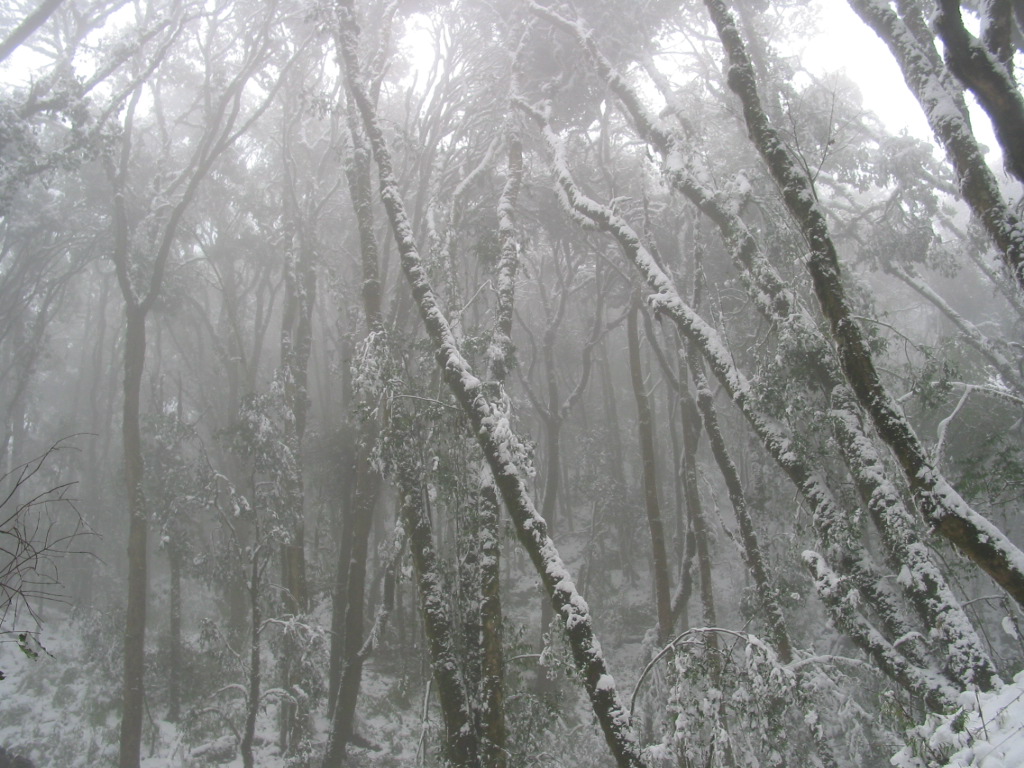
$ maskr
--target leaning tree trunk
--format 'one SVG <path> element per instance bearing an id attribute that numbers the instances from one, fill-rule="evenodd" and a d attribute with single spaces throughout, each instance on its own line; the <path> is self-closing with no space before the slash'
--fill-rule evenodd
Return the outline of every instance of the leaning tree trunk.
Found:
<path id="1" fill-rule="evenodd" d="M 946 81 L 948 75 L 934 57 L 934 40 L 921 40 L 887 4 L 863 0 L 848 0 L 851 7 L 886 44 L 902 70 L 907 85 L 918 101 L 936 138 L 943 147 L 959 181 L 960 193 L 1000 252 L 1006 268 L 1019 288 L 1024 289 L 1024 224 L 1001 194 L 997 180 L 987 164 L 964 111 L 953 112 L 947 108 L 947 100 L 953 96 Z M 724 7 L 713 12 L 728 25 L 728 12 Z M 726 48 L 736 48 L 730 42 Z"/>
<path id="2" fill-rule="evenodd" d="M 952 73 L 970 89 L 990 119 L 1007 168 L 1020 181 L 1024 181 L 1024 101 L 1013 78 L 1012 52 L 1005 62 L 1000 60 L 998 50 L 994 53 L 965 28 L 959 0 L 938 0 L 938 11 L 934 20 L 934 26 L 942 40 L 947 65 Z M 983 25 L 987 31 L 1000 25 L 991 23 L 993 19 L 983 19 Z M 1004 3 L 1005 13 L 1009 17 L 1009 3 Z M 1006 17 L 1004 28 L 1013 23 Z"/>
<path id="3" fill-rule="evenodd" d="M 699 182 L 699 167 L 685 156 L 680 140 L 644 107 L 634 89 L 620 76 L 597 48 L 592 36 L 580 22 L 573 23 L 533 3 L 532 10 L 575 35 L 595 67 L 628 110 L 639 133 L 664 157 L 666 173 L 673 187 L 693 202 L 720 230 L 744 276 L 755 305 L 766 317 L 782 326 L 793 323 L 793 335 L 813 341 L 815 377 L 832 397 L 831 414 L 850 430 L 852 441 L 841 441 L 841 450 L 863 500 L 880 526 L 891 557 L 905 563 L 904 553 L 914 553 L 915 561 L 922 564 L 921 577 L 901 585 L 928 626 L 939 628 L 949 649 L 960 649 L 947 655 L 959 679 L 966 681 L 990 679 L 994 669 L 963 610 L 953 596 L 909 523 L 909 515 L 859 422 L 859 414 L 846 411 L 836 403 L 849 400 L 844 393 L 850 389 L 831 357 L 830 346 L 816 329 L 816 324 L 800 308 L 780 276 L 765 258 L 747 227 L 718 196 Z M 867 561 L 864 551 L 849 551 L 849 543 L 838 542 L 831 532 L 842 528 L 829 496 L 816 492 L 813 475 L 795 466 L 787 466 L 786 455 L 773 454 L 816 511 L 814 519 L 823 541 L 840 560 L 845 560 L 856 574 Z M 865 572 L 858 575 L 858 587 L 871 597 L 893 639 L 907 636 L 907 629 L 886 595 L 875 588 L 876 578 Z M 594 220 L 617 236 L 628 254 L 632 253 L 634 238 L 606 211 Z M 763 439 L 771 437 L 762 433 L 746 404 L 736 401 Z M 660 280 L 640 262 L 635 262 L 646 273 L 653 288 Z M 594 203 L 579 196 L 579 211 L 593 210 Z M 907 642 L 899 648 L 912 656 L 917 655 Z M 564 174 L 563 184 L 571 184 L 571 178 Z"/>
<path id="4" fill-rule="evenodd" d="M 350 92 L 355 96 L 378 167 L 382 198 L 398 245 L 402 269 L 411 289 L 446 383 L 467 416 L 489 465 L 520 540 L 536 568 L 555 609 L 564 624 L 574 660 L 608 744 L 620 768 L 641 768 L 644 764 L 629 714 L 620 703 L 615 685 L 594 634 L 588 606 L 571 581 L 526 488 L 525 477 L 515 458 L 523 455 L 523 446 L 509 427 L 507 398 L 492 398 L 461 355 L 424 272 L 415 239 L 397 184 L 389 151 L 372 104 L 367 95 L 358 61 L 355 17 L 351 0 L 337 0 L 342 57 Z"/>
<path id="5" fill-rule="evenodd" d="M 825 545 L 857 578 L 856 588 L 862 590 L 893 638 L 907 638 L 912 631 L 880 585 L 881 581 L 862 546 L 851 534 L 848 523 L 829 488 L 781 425 L 759 410 L 748 381 L 734 365 L 716 332 L 682 300 L 671 281 L 647 250 L 638 234 L 617 214 L 583 195 L 573 180 L 565 160 L 563 144 L 547 123 L 545 114 L 522 105 L 541 123 L 546 140 L 554 155 L 553 169 L 565 194 L 564 202 L 577 214 L 590 220 L 617 239 L 626 257 L 632 262 L 655 292 L 647 299 L 655 311 L 671 318 L 680 333 L 695 344 L 730 397 L 744 415 L 765 448 L 796 486 L 814 511 L 813 522 Z M 924 668 L 916 649 L 905 642 L 897 646 L 890 644 L 892 653 L 906 657 L 904 665 Z M 920 679 L 937 679 L 933 674 Z"/>
<path id="6" fill-rule="evenodd" d="M 1024 606 L 1024 555 L 1003 532 L 969 506 L 930 462 L 921 443 L 879 377 L 871 353 L 851 309 L 841 282 L 838 256 L 822 210 L 817 206 L 811 182 L 799 169 L 782 140 L 764 114 L 745 49 L 728 8 L 722 0 L 704 0 L 731 62 L 728 83 L 741 101 L 750 136 L 781 191 L 786 206 L 811 249 L 806 263 L 820 307 L 830 326 L 843 372 L 861 406 L 869 415 L 878 434 L 892 450 L 927 522 L 964 554 L 984 570 L 1020 604 Z M 1018 273 L 1018 278 L 1024 285 L 1024 273 Z M 1024 235 L 1018 245 L 1024 246 Z M 978 681 L 984 688 L 987 681 Z"/>
<path id="7" fill-rule="evenodd" d="M 8 57 L 38 29 L 44 24 L 63 2 L 63 0 L 44 0 L 37 8 L 26 16 L 8 35 L 0 44 L 0 63 Z"/>
<path id="8" fill-rule="evenodd" d="M 743 558 L 752 577 L 762 610 L 768 638 L 775 648 L 781 661 L 786 664 L 793 660 L 792 646 L 780 604 L 778 591 L 773 585 L 768 573 L 763 550 L 747 505 L 747 501 L 737 469 L 730 456 L 719 424 L 713 396 L 703 370 L 703 363 L 692 353 L 689 357 L 690 372 L 696 391 L 696 400 L 713 455 L 725 482 L 727 490 L 739 527 Z"/>

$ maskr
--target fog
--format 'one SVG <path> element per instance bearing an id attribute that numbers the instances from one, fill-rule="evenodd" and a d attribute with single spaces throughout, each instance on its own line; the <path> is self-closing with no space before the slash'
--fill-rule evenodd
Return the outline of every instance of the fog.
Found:
<path id="1" fill-rule="evenodd" d="M 1024 486 L 1024 223 L 1024 103 L 1018 83 L 1022 16 L 1011 2 L 733 0 L 622 2 L 459 1 L 15 0 L 0 10 L 0 768 L 386 766 L 664 768 L 1019 766 L 1024 760 L 1024 531 L 1019 513 Z"/>

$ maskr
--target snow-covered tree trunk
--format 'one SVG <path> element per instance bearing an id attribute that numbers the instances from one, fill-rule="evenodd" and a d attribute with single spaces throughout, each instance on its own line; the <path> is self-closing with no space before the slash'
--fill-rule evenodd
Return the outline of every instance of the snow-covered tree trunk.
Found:
<path id="1" fill-rule="evenodd" d="M 689 355 L 689 367 L 696 394 L 696 401 L 715 461 L 723 477 L 739 528 L 743 558 L 751 574 L 763 612 L 767 635 L 783 663 L 789 663 L 793 658 L 792 645 L 779 601 L 779 594 L 769 575 L 765 556 L 750 512 L 737 468 L 729 454 L 719 422 L 712 392 L 708 384 L 701 360 L 694 355 Z"/>
<path id="2" fill-rule="evenodd" d="M 929 626 L 945 626 L 949 648 L 962 650 L 947 654 L 957 678 L 966 681 L 991 679 L 992 665 L 972 627 L 909 521 L 909 514 L 863 426 L 858 408 L 850 393 L 825 339 L 817 330 L 817 326 L 764 255 L 753 236 L 725 199 L 700 184 L 698 170 L 685 157 L 675 137 L 647 112 L 629 84 L 616 73 L 591 40 L 585 46 L 598 69 L 627 106 L 640 132 L 665 156 L 668 178 L 675 188 L 694 203 L 719 227 L 724 241 L 730 246 L 755 306 L 769 320 L 811 351 L 810 362 L 815 382 L 831 395 L 830 412 L 833 420 L 839 419 L 846 439 L 839 442 L 842 456 L 854 479 L 860 495 L 884 537 L 891 557 L 902 565 L 902 555 L 912 549 L 919 567 L 927 570 L 927 577 L 902 580 L 901 586 Z M 858 578 L 860 588 L 875 596 L 874 603 L 895 637 L 904 636 L 906 629 L 885 592 L 877 590 L 864 572 Z M 849 550 L 847 562 L 859 571 L 868 559 L 861 553 Z M 582 25 L 559 20 L 561 24 L 579 37 Z M 832 527 L 828 517 L 820 519 L 822 526 Z M 934 593 L 942 593 L 944 601 L 933 600 Z"/>
<path id="3" fill-rule="evenodd" d="M 402 269 L 421 315 L 445 381 L 468 417 L 520 539 L 527 551 L 564 626 L 574 659 L 608 744 L 620 768 L 639 768 L 644 764 L 629 715 L 619 701 L 616 687 L 594 633 L 588 605 L 577 591 L 527 491 L 525 479 L 517 461 L 523 448 L 510 427 L 507 398 L 490 394 L 462 356 L 423 271 L 418 249 L 393 172 L 389 151 L 372 104 L 367 95 L 357 55 L 356 24 L 351 0 L 337 0 L 341 47 L 346 79 L 359 107 L 375 155 L 381 187 L 381 195 L 399 250 Z"/>
<path id="4" fill-rule="evenodd" d="M 1006 167 L 1019 181 L 1024 181 L 1024 101 L 1013 79 L 1012 53 L 1005 64 L 998 57 L 998 51 L 993 52 L 965 28 L 959 0 L 938 0 L 938 10 L 932 22 L 943 43 L 947 66 L 972 92 L 990 119 L 1003 154 Z M 998 26 L 985 19 L 983 25 L 987 30 Z M 1007 15 L 1010 9 L 1006 3 Z"/>
<path id="5" fill-rule="evenodd" d="M 912 637 L 911 628 L 889 596 L 856 534 L 849 531 L 849 524 L 824 480 L 811 466 L 782 425 L 773 421 L 760 411 L 744 376 L 733 364 L 715 330 L 705 323 L 681 298 L 670 280 L 647 250 L 634 230 L 620 217 L 608 208 L 582 195 L 568 170 L 561 141 L 548 125 L 543 111 L 529 110 L 542 125 L 545 137 L 554 157 L 554 171 L 565 194 L 564 200 L 578 216 L 585 217 L 615 236 L 628 259 L 638 268 L 655 292 L 648 300 L 657 312 L 661 312 L 673 319 L 679 332 L 696 346 L 734 402 L 745 416 L 766 449 L 801 492 L 813 511 L 815 528 L 832 555 L 843 562 L 856 578 L 857 589 L 861 589 L 893 638 Z M 909 642 L 898 652 L 910 655 L 910 663 L 923 663 Z M 948 607 L 951 611 L 960 612 L 955 602 Z M 954 633 L 964 624 L 958 621 L 953 626 Z M 826 602 L 832 609 L 839 604 Z M 975 657 L 988 658 L 982 652 Z M 969 636 L 963 642 L 972 643 Z"/>
<path id="6" fill-rule="evenodd" d="M 729 57 L 728 83 L 741 101 L 750 136 L 781 191 L 786 207 L 800 228 L 811 251 L 806 262 L 820 306 L 829 323 L 843 372 L 862 408 L 870 415 L 874 428 L 895 455 L 928 523 L 985 571 L 1020 604 L 1024 605 L 1024 553 L 999 529 L 966 504 L 927 457 L 922 445 L 878 376 L 872 354 L 852 312 L 842 284 L 838 256 L 823 213 L 817 204 L 811 182 L 802 172 L 762 110 L 752 70 L 730 11 L 722 0 L 704 0 Z"/>
<path id="7" fill-rule="evenodd" d="M 887 3 L 879 0 L 848 0 L 851 7 L 876 33 L 889 48 L 902 71 L 908 87 L 918 101 L 933 132 L 945 151 L 959 180 L 961 194 L 1000 252 L 1007 269 L 1018 286 L 1024 290 L 1024 224 L 1001 194 L 996 178 L 987 165 L 969 124 L 961 101 L 954 98 L 945 69 L 935 62 L 934 38 L 921 39 Z"/>
<path id="8" fill-rule="evenodd" d="M 666 157 L 667 174 L 673 186 L 702 210 L 719 228 L 726 243 L 730 246 L 756 306 L 771 321 L 812 350 L 811 362 L 814 376 L 827 393 L 848 388 L 814 322 L 800 306 L 772 265 L 767 261 L 748 229 L 730 207 L 729 202 L 698 182 L 699 173 L 685 157 L 672 134 L 647 112 L 632 88 L 613 69 L 581 27 L 558 17 L 553 20 L 580 38 L 599 72 L 625 103 L 640 133 Z M 848 439 L 839 443 L 846 463 L 855 479 L 858 490 L 885 538 L 890 552 L 898 560 L 908 547 L 919 553 L 926 551 L 910 524 L 898 523 L 910 516 L 894 489 L 863 428 L 857 410 L 838 410 L 837 401 L 852 406 L 852 398 L 833 398 L 831 410 L 834 419 L 845 413 L 841 420 Z M 974 630 L 928 556 L 927 577 L 904 580 L 901 585 L 924 616 L 927 625 L 948 627 L 949 648 L 971 649 L 948 654 L 951 660 L 968 663 L 954 670 L 960 680 L 989 679 L 992 666 Z M 857 578 L 862 589 L 875 596 L 874 603 L 896 638 L 905 635 L 904 627 L 884 591 L 877 590 L 866 573 Z M 858 571 L 868 561 L 851 550 L 847 561 Z M 927 595 L 933 587 L 952 602 L 935 601 Z M 828 516 L 819 520 L 822 526 L 832 529 Z M 975 671 L 971 660 L 979 660 L 980 667 Z M 899 538 L 891 538 L 895 530 L 900 532 Z M 933 585 L 921 591 L 922 584 Z"/>
<path id="9" fill-rule="evenodd" d="M 396 470 L 399 494 L 400 516 L 409 541 L 431 667 L 438 694 L 445 732 L 442 748 L 448 762 L 454 768 L 475 768 L 478 764 L 478 743 L 470 699 L 462 678 L 460 660 L 457 656 L 454 625 L 448 606 L 448 596 L 434 544 L 430 518 L 424 504 L 417 459 L 410 456 L 402 459 Z"/>
<path id="10" fill-rule="evenodd" d="M 705 626 L 718 626 L 718 615 L 714 593 L 711 533 L 708 517 L 701 498 L 699 487 L 698 453 L 702 429 L 701 417 L 696 402 L 681 382 L 682 454 L 682 479 L 686 504 L 690 516 L 698 571 L 700 578 L 700 592 L 702 612 L 702 621 Z M 706 639 L 710 648 L 717 648 L 718 638 L 713 635 Z M 688 367 L 687 355 L 682 354 L 682 365 Z M 685 376 L 681 367 L 680 375 Z"/>
<path id="11" fill-rule="evenodd" d="M 478 497 L 480 595 L 481 659 L 480 682 L 480 753 L 481 765 L 487 768 L 504 768 L 507 764 L 507 730 L 505 716 L 505 685 L 503 639 L 503 618 L 500 591 L 500 536 L 498 495 L 488 468 L 484 468 L 488 478 L 481 485 Z"/>
<path id="12" fill-rule="evenodd" d="M 503 645 L 503 615 L 500 591 L 501 548 L 500 543 L 500 511 L 498 493 L 489 467 L 483 467 L 479 497 L 481 666 L 480 756 L 483 765 L 489 768 L 504 768 L 507 764 L 507 729 L 505 715 L 505 665 Z M 517 114 L 511 110 L 506 122 L 507 162 L 506 180 L 496 209 L 500 250 L 496 279 L 496 303 L 491 341 L 487 353 L 490 378 L 502 385 L 514 361 L 514 350 L 511 339 L 516 277 L 519 267 L 520 248 L 516 220 L 516 207 L 523 174 L 523 151 Z M 517 91 L 517 56 L 513 59 L 510 92 Z"/>
<path id="13" fill-rule="evenodd" d="M 866 622 L 857 611 L 858 596 L 856 588 L 834 572 L 820 555 L 812 551 L 805 551 L 803 555 L 804 561 L 814 580 L 817 593 L 829 608 L 831 615 L 839 628 L 870 658 L 890 677 L 924 699 L 929 708 L 935 711 L 944 711 L 955 705 L 957 692 L 947 681 L 931 670 L 909 663 L 897 646 L 889 642 Z"/>

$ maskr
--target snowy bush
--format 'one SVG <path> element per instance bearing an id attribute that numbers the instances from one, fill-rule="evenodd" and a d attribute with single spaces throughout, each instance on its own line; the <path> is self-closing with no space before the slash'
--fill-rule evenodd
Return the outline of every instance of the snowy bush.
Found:
<path id="1" fill-rule="evenodd" d="M 961 695 L 958 709 L 953 713 L 929 716 L 923 725 L 913 728 L 908 734 L 908 744 L 892 758 L 891 763 L 898 768 L 967 768 L 973 766 L 988 768 L 1018 768 L 1024 764 L 1024 670 L 1016 675 L 1012 684 L 1005 685 L 999 690 L 986 693 L 967 692 Z"/>
<path id="2" fill-rule="evenodd" d="M 866 713 L 835 678 L 840 671 L 817 663 L 817 657 L 782 665 L 773 648 L 751 634 L 717 629 L 694 629 L 679 636 L 649 663 L 646 676 L 661 658 L 671 654 L 672 662 L 661 688 L 667 688 L 666 723 L 649 725 L 664 728 L 660 742 L 646 749 L 652 766 L 736 766 L 744 768 L 781 768 L 794 765 L 863 765 L 880 756 L 871 754 L 872 736 Z M 850 760 L 839 762 L 837 752 Z"/>

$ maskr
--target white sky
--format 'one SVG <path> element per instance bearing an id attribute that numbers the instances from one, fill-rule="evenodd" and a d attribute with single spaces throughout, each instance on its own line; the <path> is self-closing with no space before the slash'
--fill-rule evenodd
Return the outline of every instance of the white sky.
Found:
<path id="1" fill-rule="evenodd" d="M 907 87 L 902 74 L 887 46 L 854 12 L 844 0 L 815 0 L 820 29 L 819 35 L 807 42 L 802 58 L 805 68 L 816 73 L 841 70 L 860 86 L 864 107 L 878 116 L 884 126 L 893 134 L 905 130 L 912 136 L 935 143 L 934 136 L 919 105 Z M 974 133 L 982 147 L 989 150 L 988 161 L 997 175 L 1003 175 L 1001 156 L 989 119 L 969 91 L 964 94 L 971 114 Z M 969 14 L 964 15 L 965 22 L 969 29 L 977 21 Z M 937 155 L 944 156 L 941 150 L 936 148 Z"/>
<path id="2" fill-rule="evenodd" d="M 894 134 L 904 130 L 919 138 L 931 140 L 932 134 L 918 104 L 907 88 L 899 68 L 885 44 L 873 32 L 850 8 L 844 0 L 811 0 L 820 26 L 820 35 L 807 41 L 804 50 L 793 52 L 800 56 L 803 66 L 816 75 L 823 75 L 830 72 L 843 71 L 860 86 L 864 107 L 878 115 L 885 127 Z M 414 14 L 407 25 L 401 46 L 410 54 L 412 71 L 404 83 L 411 86 L 413 74 L 419 71 L 419 84 L 423 83 L 433 60 L 433 43 L 428 21 L 419 14 Z"/>
<path id="3" fill-rule="evenodd" d="M 904 130 L 921 139 L 934 140 L 921 110 L 907 88 L 900 71 L 887 48 L 868 26 L 861 21 L 844 0 L 812 0 L 820 26 L 819 35 L 807 41 L 799 55 L 804 67 L 818 76 L 830 72 L 843 71 L 860 86 L 864 107 L 877 115 L 887 129 L 895 134 Z M 429 70 L 433 55 L 433 43 L 426 19 L 418 20 L 416 14 L 410 20 L 401 46 L 413 53 L 412 69 L 420 70 L 419 81 L 421 85 Z M 0 69 L 0 84 L 25 86 L 45 58 L 23 46 Z M 986 117 L 976 107 L 973 112 L 975 130 L 981 143 L 993 148 L 997 147 Z"/>
<path id="4" fill-rule="evenodd" d="M 932 135 L 920 106 L 909 91 L 899 68 L 885 44 L 853 11 L 844 0 L 817 0 L 820 35 L 808 41 L 801 57 L 805 68 L 814 72 L 843 71 L 860 86 L 864 107 L 877 115 L 888 130 L 895 133 L 905 130 L 912 135 L 924 139 L 931 139 Z"/>

